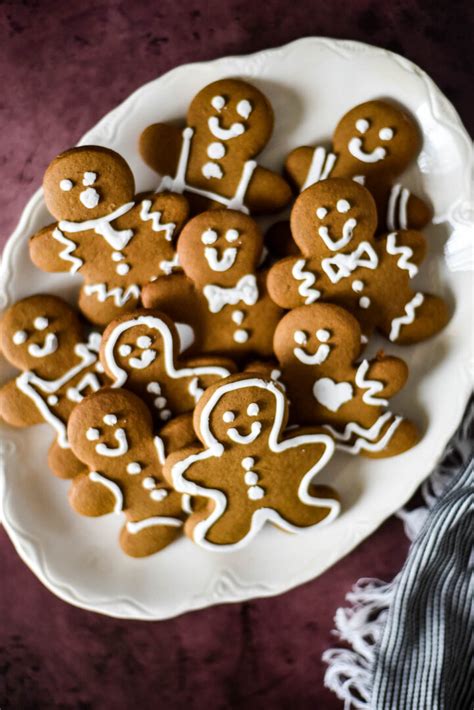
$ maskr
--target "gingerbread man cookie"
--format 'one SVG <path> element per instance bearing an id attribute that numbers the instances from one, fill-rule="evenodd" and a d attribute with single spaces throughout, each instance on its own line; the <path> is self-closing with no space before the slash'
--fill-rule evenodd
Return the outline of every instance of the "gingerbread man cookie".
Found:
<path id="1" fill-rule="evenodd" d="M 291 201 L 291 189 L 282 177 L 258 165 L 254 159 L 263 149 L 271 137 L 274 121 L 272 108 L 265 96 L 254 86 L 238 79 L 223 79 L 206 86 L 192 99 L 187 116 L 187 127 L 183 130 L 168 124 L 158 123 L 147 127 L 140 137 L 140 151 L 145 162 L 154 170 L 163 176 L 158 191 L 166 190 L 186 194 L 195 213 L 214 207 L 224 207 L 245 212 L 258 213 L 279 211 Z"/>
<path id="2" fill-rule="evenodd" d="M 285 163 L 286 172 L 299 190 L 303 190 L 321 180 L 329 178 L 349 178 L 365 186 L 371 192 L 377 205 L 379 229 L 391 231 L 402 229 L 422 229 L 432 218 L 431 208 L 422 200 L 411 193 L 407 188 L 396 182 L 396 178 L 415 160 L 421 148 L 421 138 L 419 130 L 412 118 L 403 110 L 385 101 L 375 100 L 360 104 L 345 114 L 336 127 L 333 137 L 333 152 L 327 152 L 322 146 L 297 148 L 289 154 Z"/>
<path id="3" fill-rule="evenodd" d="M 156 415 L 157 420 L 163 422 L 176 415 L 192 411 L 207 387 L 214 382 L 231 374 L 236 368 L 231 361 L 220 358 L 204 358 L 186 359 L 178 355 L 179 340 L 177 331 L 172 321 L 163 314 L 157 311 L 140 310 L 124 316 L 112 322 L 104 332 L 101 348 L 101 361 L 106 372 L 112 380 L 112 387 L 125 387 L 139 395 Z"/>
<path id="4" fill-rule="evenodd" d="M 377 216 L 374 200 L 366 188 L 351 180 L 336 178 L 317 183 L 300 194 L 295 203 L 291 215 L 292 234 L 301 252 L 300 257 L 289 257 L 275 264 L 270 270 L 267 282 L 270 295 L 279 306 L 289 308 L 311 304 L 320 299 L 337 303 L 353 313 L 361 323 L 364 340 L 376 328 L 390 340 L 399 344 L 411 344 L 435 335 L 448 321 L 447 307 L 442 299 L 413 289 L 411 282 L 425 256 L 426 244 L 422 234 L 414 231 L 396 231 L 378 238 L 374 236 Z"/>
<path id="5" fill-rule="evenodd" d="M 291 404 L 291 419 L 302 424 L 324 424 L 336 440 L 337 449 L 378 459 L 399 454 L 414 446 L 419 441 L 419 433 L 411 422 L 387 410 L 389 399 L 405 385 L 408 375 L 408 368 L 403 360 L 379 353 L 375 359 L 355 362 L 361 352 L 360 326 L 352 315 L 337 305 L 321 303 L 299 307 L 285 315 L 276 329 L 274 341 L 275 353 L 279 361 L 280 375 Z"/>
<path id="6" fill-rule="evenodd" d="M 231 210 L 211 210 L 194 217 L 184 228 L 178 240 L 177 252 L 185 275 L 173 274 L 165 279 L 146 286 L 143 291 L 143 301 L 145 306 L 163 311 L 174 321 L 187 324 L 194 329 L 194 343 L 189 351 L 193 353 L 216 353 L 228 355 L 238 361 L 249 355 L 267 357 L 272 355 L 272 338 L 275 327 L 283 311 L 270 299 L 266 287 L 266 270 L 258 268 L 262 252 L 262 235 L 253 219 L 239 212 Z"/>
<path id="7" fill-rule="evenodd" d="M 185 515 L 182 496 L 171 488 L 161 476 L 166 453 L 191 443 L 195 439 L 189 416 L 181 417 L 169 422 L 160 432 L 160 436 L 154 436 L 151 416 L 144 402 L 133 393 L 119 389 L 104 389 L 83 400 L 73 412 L 68 425 L 68 434 L 73 451 L 90 471 L 79 475 L 73 480 L 69 496 L 72 507 L 81 514 L 94 517 L 114 512 L 125 514 L 127 521 L 120 534 L 120 544 L 125 553 L 134 557 L 143 557 L 159 551 L 176 539 L 182 532 Z"/>
<path id="8" fill-rule="evenodd" d="M 85 395 L 98 389 L 109 381 L 98 359 L 100 335 L 93 332 L 85 343 L 83 328 L 75 311 L 65 302 L 56 296 L 38 295 L 20 300 L 5 311 L 0 324 L 0 351 L 9 362 L 23 372 L 0 388 L 0 416 L 12 426 L 23 427 L 46 422 L 52 426 L 56 433 L 56 439 L 49 451 L 48 462 L 56 476 L 67 478 L 75 476 L 83 467 L 72 454 L 67 436 L 66 425 L 72 411 Z"/>
<path id="9" fill-rule="evenodd" d="M 250 374 L 240 374 L 211 386 L 202 397 L 194 412 L 194 427 L 202 446 L 186 448 L 169 455 L 165 461 L 164 474 L 176 490 L 186 494 L 203 496 L 208 499 L 208 505 L 191 514 L 185 525 L 185 532 L 195 542 L 206 549 L 223 551 L 239 549 L 251 540 L 267 521 L 291 533 L 333 521 L 340 511 L 337 495 L 327 486 L 311 486 L 313 478 L 331 458 L 334 448 L 334 440 L 320 429 L 296 429 L 283 436 L 287 418 L 287 401 L 282 389 L 270 379 Z"/>
<path id="10" fill-rule="evenodd" d="M 115 152 L 102 147 L 84 146 L 64 152 L 51 162 L 45 174 L 43 185 L 47 207 L 58 222 L 43 229 L 30 239 L 30 252 L 33 262 L 44 271 L 80 273 L 86 281 L 80 292 L 79 308 L 94 323 L 104 325 L 114 318 L 139 306 L 142 285 L 168 274 L 179 267 L 175 250 L 176 238 L 188 215 L 187 201 L 180 195 L 161 195 L 135 196 L 133 175 L 127 163 Z"/>

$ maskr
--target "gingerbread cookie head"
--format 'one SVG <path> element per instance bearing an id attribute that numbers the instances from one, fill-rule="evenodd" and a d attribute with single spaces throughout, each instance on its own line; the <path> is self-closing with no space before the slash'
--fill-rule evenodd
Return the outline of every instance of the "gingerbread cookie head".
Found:
<path id="1" fill-rule="evenodd" d="M 192 219 L 184 228 L 178 240 L 177 250 L 181 266 L 188 277 L 199 287 L 215 283 L 221 286 L 233 286 L 244 276 L 254 273 L 259 263 L 263 245 L 263 239 L 259 229 L 254 220 L 240 212 L 228 210 L 213 210 L 201 214 Z"/>
<path id="2" fill-rule="evenodd" d="M 333 138 L 333 146 L 336 153 L 340 155 L 346 166 L 352 165 L 354 173 L 384 173 L 388 175 L 397 175 L 404 171 L 416 156 L 421 148 L 421 137 L 418 128 L 414 122 L 406 113 L 395 106 L 384 101 L 375 100 L 360 104 L 345 114 L 336 127 Z"/>
<path id="3" fill-rule="evenodd" d="M 118 154 L 110 149 L 94 146 L 82 146 L 65 152 L 56 157 L 47 168 L 43 182 L 44 195 L 47 207 L 53 216 L 58 220 L 81 222 L 98 219 L 111 213 L 119 207 L 133 200 L 135 188 L 133 174 L 124 159 Z"/>
<path id="4" fill-rule="evenodd" d="M 64 301 L 54 296 L 44 295 L 37 295 L 20 300 L 9 308 L 3 315 L 0 326 L 0 350 L 8 361 L 20 370 L 31 370 L 52 381 L 61 373 L 68 370 L 75 355 L 74 348 L 82 340 L 82 327 L 75 311 Z"/>
<path id="5" fill-rule="evenodd" d="M 373 240 L 377 221 L 377 213 L 374 200 L 368 190 L 354 181 L 341 178 L 333 178 L 316 183 L 301 193 L 295 202 L 291 215 L 291 226 L 293 237 L 303 254 L 314 256 L 330 256 L 339 251 L 354 250 L 364 242 Z"/>
<path id="6" fill-rule="evenodd" d="M 193 99 L 188 110 L 188 125 L 194 128 L 199 135 L 203 135 L 209 143 L 208 153 L 211 160 L 223 158 L 228 150 L 238 152 L 242 158 L 253 157 L 262 150 L 270 138 L 273 130 L 273 110 L 268 100 L 257 88 L 240 79 L 225 79 L 211 83 L 200 91 Z"/>

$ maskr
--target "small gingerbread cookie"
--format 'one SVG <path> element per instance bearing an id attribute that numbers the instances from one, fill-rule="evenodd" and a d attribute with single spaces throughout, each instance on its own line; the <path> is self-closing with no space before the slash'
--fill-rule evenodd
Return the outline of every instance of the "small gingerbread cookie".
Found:
<path id="1" fill-rule="evenodd" d="M 163 422 L 176 415 L 192 411 L 207 387 L 218 380 L 226 377 L 236 370 L 234 363 L 229 360 L 208 357 L 191 359 L 179 356 L 179 340 L 177 331 L 172 321 L 159 311 L 148 310 L 140 310 L 124 316 L 112 322 L 104 332 L 101 347 L 101 361 L 106 372 L 112 380 L 112 387 L 125 387 L 138 395 L 147 403 L 159 422 Z"/>
<path id="2" fill-rule="evenodd" d="M 316 428 L 295 429 L 282 436 L 287 420 L 287 401 L 282 389 L 268 378 L 250 374 L 240 374 L 211 386 L 202 397 L 194 412 L 194 427 L 202 446 L 186 448 L 169 455 L 165 461 L 164 474 L 176 490 L 186 494 L 208 498 L 208 505 L 191 514 L 185 525 L 185 532 L 195 542 L 206 549 L 224 551 L 239 549 L 249 542 L 267 521 L 288 532 L 296 532 L 333 521 L 341 509 L 335 492 L 325 486 L 311 486 L 313 478 L 331 458 L 334 448 L 333 438 Z"/>
<path id="3" fill-rule="evenodd" d="M 412 289 L 411 282 L 425 256 L 426 244 L 422 234 L 414 231 L 397 231 L 376 239 L 375 232 L 377 215 L 374 200 L 366 188 L 351 180 L 336 178 L 319 182 L 303 191 L 297 199 L 291 212 L 291 226 L 293 237 L 301 252 L 301 256 L 283 259 L 271 268 L 267 282 L 270 295 L 282 308 L 293 308 L 321 300 L 333 302 L 344 307 L 355 315 L 361 324 L 364 340 L 376 328 L 391 341 L 400 344 L 412 344 L 428 338 L 440 331 L 448 321 L 448 308 L 441 298 Z"/>
<path id="4" fill-rule="evenodd" d="M 184 130 L 172 125 L 160 123 L 148 126 L 140 137 L 140 151 L 145 162 L 163 177 L 157 191 L 169 190 L 173 192 L 186 194 L 195 213 L 214 207 L 224 207 L 249 213 L 262 213 L 279 211 L 291 201 L 291 189 L 283 178 L 267 169 L 258 166 L 254 159 L 263 149 L 271 137 L 274 121 L 272 108 L 268 100 L 257 88 L 246 82 L 238 79 L 225 79 L 212 83 L 201 90 L 191 102 L 187 116 L 187 126 Z"/>
<path id="5" fill-rule="evenodd" d="M 421 136 L 417 125 L 405 111 L 385 101 L 375 100 L 360 104 L 345 114 L 336 127 L 333 137 L 333 152 L 328 152 L 321 146 L 296 148 L 288 156 L 285 163 L 285 169 L 291 180 L 300 191 L 322 180 L 329 178 L 349 178 L 365 186 L 372 193 L 377 206 L 379 230 L 422 229 L 432 218 L 432 210 L 426 203 L 395 180 L 415 160 L 421 149 Z"/>
<path id="6" fill-rule="evenodd" d="M 75 310 L 57 296 L 37 295 L 20 300 L 7 309 L 0 322 L 0 351 L 9 362 L 23 372 L 0 388 L 0 416 L 12 426 L 23 427 L 46 422 L 56 430 L 56 439 L 49 451 L 48 462 L 55 475 L 65 478 L 74 477 L 83 467 L 72 454 L 67 436 L 66 425 L 72 411 L 86 394 L 97 390 L 109 381 L 98 359 L 100 335 L 93 332 L 86 343 L 82 326 Z"/>
<path id="7" fill-rule="evenodd" d="M 106 388 L 84 399 L 71 415 L 68 426 L 68 435 L 73 451 L 89 470 L 77 476 L 72 482 L 69 498 L 73 509 L 86 516 L 100 516 L 114 512 L 125 514 L 126 522 L 120 534 L 120 544 L 125 553 L 133 557 L 145 557 L 161 550 L 181 535 L 185 517 L 182 496 L 170 488 L 161 476 L 166 453 L 190 444 L 194 439 L 190 416 L 185 416 L 168 423 L 157 436 L 153 432 L 151 415 L 144 402 L 134 394 L 125 390 Z"/>
<path id="8" fill-rule="evenodd" d="M 355 365 L 361 349 L 361 333 L 359 324 L 352 315 L 337 305 L 321 303 L 299 307 L 288 313 L 281 320 L 275 332 L 274 346 L 281 373 L 280 377 L 291 403 L 291 420 L 303 424 L 324 424 L 336 440 L 336 447 L 353 454 L 360 454 L 374 458 L 388 457 L 402 453 L 415 445 L 419 439 L 419 433 L 411 422 L 387 410 L 389 399 L 405 385 L 409 370 L 403 360 L 380 353 L 371 361 L 365 359 Z"/>
<path id="9" fill-rule="evenodd" d="M 272 334 L 283 311 L 268 296 L 266 285 L 267 270 L 259 268 L 262 252 L 262 236 L 254 220 L 240 212 L 229 210 L 211 210 L 194 217 L 184 228 L 179 238 L 177 248 L 184 275 L 174 274 L 165 279 L 146 286 L 143 291 L 143 299 L 145 306 L 163 311 L 174 321 L 187 324 L 194 329 L 194 343 L 189 352 L 194 353 L 211 353 L 227 355 L 238 362 L 247 356 L 268 357 L 272 355 Z"/>
<path id="10" fill-rule="evenodd" d="M 133 174 L 124 159 L 112 150 L 94 146 L 83 146 L 65 152 L 53 160 L 46 171 L 43 183 L 46 205 L 58 222 L 45 227 L 30 239 L 30 254 L 34 263 L 44 271 L 79 273 L 84 277 L 85 283 L 80 292 L 79 307 L 92 323 L 104 325 L 114 318 L 139 306 L 142 286 L 170 273 L 179 267 L 175 250 L 176 238 L 188 215 L 188 205 L 184 197 L 177 195 L 157 195 L 135 196 Z"/>

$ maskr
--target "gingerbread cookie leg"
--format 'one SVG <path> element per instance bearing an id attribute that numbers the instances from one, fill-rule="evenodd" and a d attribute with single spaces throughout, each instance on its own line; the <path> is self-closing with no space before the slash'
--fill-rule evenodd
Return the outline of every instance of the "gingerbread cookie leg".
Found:
<path id="1" fill-rule="evenodd" d="M 62 448 L 58 443 L 56 439 L 52 444 L 48 452 L 48 464 L 54 475 L 60 478 L 67 479 L 71 479 L 84 472 L 85 466 L 75 457 L 70 448 Z"/>
<path id="2" fill-rule="evenodd" d="M 17 386 L 16 380 L 12 380 L 4 385 L 0 389 L 0 417 L 6 422 L 12 426 L 17 427 L 26 427 L 44 422 L 42 414 L 31 399 L 20 391 Z"/>

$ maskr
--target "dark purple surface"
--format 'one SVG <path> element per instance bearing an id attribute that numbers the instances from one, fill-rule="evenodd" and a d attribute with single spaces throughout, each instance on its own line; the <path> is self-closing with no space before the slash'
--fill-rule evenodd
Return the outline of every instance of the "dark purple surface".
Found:
<path id="1" fill-rule="evenodd" d="M 403 0 L 393 3 L 339 0 L 306 2 L 213 0 L 203 3 L 171 0 L 46 1 L 0 2 L 0 74 L 2 90 L 0 101 L 0 249 L 13 229 L 28 197 L 38 186 L 47 163 L 58 152 L 73 145 L 86 130 L 137 87 L 181 63 L 256 51 L 309 35 L 352 38 L 383 46 L 407 56 L 427 70 L 455 105 L 472 134 L 474 125 L 471 84 L 473 69 L 472 36 L 474 27 L 465 2 L 438 3 Z M 11 708 L 177 708 L 341 708 L 341 704 L 323 685 L 322 651 L 332 644 L 333 613 L 356 578 L 369 575 L 391 580 L 406 556 L 407 543 L 398 520 L 392 519 L 359 548 L 318 579 L 277 598 L 213 608 L 161 623 L 116 621 L 70 607 L 49 593 L 19 560 L 4 532 L 0 531 L 0 708 Z"/>

